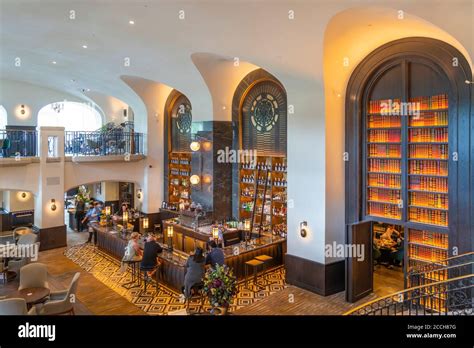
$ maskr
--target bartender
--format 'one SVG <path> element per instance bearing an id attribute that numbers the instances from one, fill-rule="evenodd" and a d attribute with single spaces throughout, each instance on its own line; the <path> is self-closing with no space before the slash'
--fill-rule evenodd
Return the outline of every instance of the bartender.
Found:
<path id="1" fill-rule="evenodd" d="M 128 214 L 128 218 L 129 220 L 132 219 L 133 215 L 127 203 L 123 203 L 121 206 L 120 210 L 115 213 L 113 217 L 113 219 L 114 221 L 123 220 L 123 216 L 126 211 Z"/>

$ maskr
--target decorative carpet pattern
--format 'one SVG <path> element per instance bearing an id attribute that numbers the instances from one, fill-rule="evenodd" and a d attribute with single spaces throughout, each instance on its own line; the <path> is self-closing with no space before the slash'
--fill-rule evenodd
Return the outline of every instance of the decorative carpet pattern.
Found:
<path id="1" fill-rule="evenodd" d="M 147 286 L 147 291 L 143 291 L 143 286 L 139 287 L 137 285 L 129 289 L 121 285 L 131 281 L 131 271 L 123 272 L 120 271 L 120 262 L 89 244 L 83 244 L 70 247 L 64 253 L 65 256 L 77 264 L 83 269 L 88 272 L 112 290 L 119 294 L 138 307 L 147 314 L 152 315 L 186 315 L 186 307 L 181 294 L 164 286 L 159 282 L 158 290 L 154 281 Z M 285 269 L 281 266 L 265 272 L 265 277 L 270 280 L 268 285 L 255 292 L 246 288 L 243 281 L 239 281 L 237 295 L 229 309 L 231 313 L 246 306 L 253 304 L 258 301 L 267 298 L 271 295 L 285 288 Z M 200 299 L 196 298 L 190 301 L 189 307 L 190 313 L 196 313 L 200 304 Z M 208 314 L 211 307 L 206 299 L 200 314 Z"/>

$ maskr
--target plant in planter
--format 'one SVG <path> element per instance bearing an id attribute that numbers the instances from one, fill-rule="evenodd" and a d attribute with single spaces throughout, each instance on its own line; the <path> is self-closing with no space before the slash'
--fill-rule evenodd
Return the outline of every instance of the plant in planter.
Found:
<path id="1" fill-rule="evenodd" d="M 236 278 L 233 274 L 233 271 L 226 265 L 222 266 L 216 265 L 215 268 L 208 269 L 204 277 L 204 291 L 208 296 L 210 303 L 213 308 L 213 313 L 219 312 L 225 315 L 233 299 L 237 292 L 237 282 Z"/>
<path id="2" fill-rule="evenodd" d="M 76 196 L 76 200 L 79 201 L 81 201 L 85 203 L 89 203 L 91 201 L 90 196 L 90 191 L 86 188 L 87 187 L 83 185 L 79 187 L 78 192 Z"/>

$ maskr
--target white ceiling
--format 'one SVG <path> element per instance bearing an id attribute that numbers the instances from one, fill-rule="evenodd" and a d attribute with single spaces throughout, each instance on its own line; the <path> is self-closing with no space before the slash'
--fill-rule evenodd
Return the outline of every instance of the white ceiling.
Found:
<path id="1" fill-rule="evenodd" d="M 290 50 L 295 40 L 286 40 L 293 33 L 288 18 L 288 2 L 276 4 L 270 0 L 256 2 L 236 1 L 152 1 L 116 0 L 112 1 L 86 0 L 80 1 L 50 0 L 46 1 L 0 0 L 0 10 L 1 77 L 38 84 L 80 95 L 83 88 L 114 96 L 133 106 L 140 101 L 130 88 L 120 79 L 120 75 L 135 75 L 166 84 L 183 92 L 189 97 L 197 114 L 212 118 L 212 102 L 206 84 L 191 60 L 191 54 L 198 52 L 208 52 L 232 58 L 238 55 L 239 59 L 271 66 L 286 65 L 286 69 L 294 69 L 302 74 L 310 71 L 303 71 L 305 57 L 311 54 L 311 47 L 297 46 Z M 21 68 L 14 65 L 16 56 L 21 58 Z M 130 58 L 131 67 L 124 67 L 125 58 Z M 184 10 L 185 20 L 179 18 L 180 10 Z M 75 11 L 75 19 L 70 19 L 70 11 Z M 134 20 L 136 25 L 130 25 L 128 20 Z M 304 68 L 311 70 L 312 63 Z M 300 25 L 294 27 L 301 31 Z M 81 47 L 87 45 L 87 50 Z"/>

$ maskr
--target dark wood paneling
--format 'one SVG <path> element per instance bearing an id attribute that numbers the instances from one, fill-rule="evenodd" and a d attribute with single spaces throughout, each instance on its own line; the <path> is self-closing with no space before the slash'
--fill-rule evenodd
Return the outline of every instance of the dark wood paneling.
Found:
<path id="1" fill-rule="evenodd" d="M 39 237 L 40 247 L 40 251 L 42 251 L 67 246 L 67 230 L 66 225 L 56 226 L 58 227 L 45 228 L 41 229 L 35 226 L 34 225 L 33 230 L 37 233 Z"/>
<path id="2" fill-rule="evenodd" d="M 344 276 L 345 262 L 344 260 L 339 261 L 329 264 L 323 264 L 296 256 L 289 254 L 285 254 L 286 282 L 324 296 L 330 295 L 344 290 L 345 286 Z"/>

